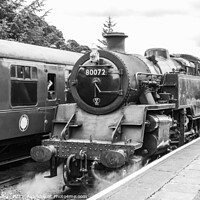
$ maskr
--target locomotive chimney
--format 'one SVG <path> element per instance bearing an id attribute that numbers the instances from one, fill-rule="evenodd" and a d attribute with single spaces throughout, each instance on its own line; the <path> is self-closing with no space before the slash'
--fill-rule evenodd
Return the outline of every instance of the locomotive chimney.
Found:
<path id="1" fill-rule="evenodd" d="M 107 49 L 113 51 L 121 52 L 125 52 L 125 38 L 128 37 L 128 36 L 123 33 L 119 32 L 111 32 L 113 33 L 109 33 L 104 36 L 107 40 L 107 45 L 108 43 Z"/>

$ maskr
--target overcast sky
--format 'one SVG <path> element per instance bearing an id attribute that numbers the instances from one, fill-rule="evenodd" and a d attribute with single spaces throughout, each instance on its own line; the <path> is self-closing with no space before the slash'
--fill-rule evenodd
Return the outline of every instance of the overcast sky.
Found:
<path id="1" fill-rule="evenodd" d="M 127 52 L 132 53 L 144 54 L 145 50 L 152 47 L 158 47 L 167 48 L 170 53 L 186 53 L 195 55 L 200 57 L 200 0 L 97 0 L 46 0 L 45 4 L 45 9 L 52 9 L 46 18 L 46 21 L 51 25 L 55 25 L 61 32 L 62 30 L 65 40 L 73 39 L 82 45 L 88 45 L 90 48 L 93 43 L 99 44 L 97 40 L 103 38 L 101 36 L 103 25 L 110 15 L 116 25 L 113 30 L 115 31 L 123 32 L 128 35 L 125 47 Z"/>

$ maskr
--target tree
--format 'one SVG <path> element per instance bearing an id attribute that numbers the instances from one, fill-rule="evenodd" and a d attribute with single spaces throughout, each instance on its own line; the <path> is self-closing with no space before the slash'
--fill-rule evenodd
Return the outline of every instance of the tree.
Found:
<path id="1" fill-rule="evenodd" d="M 45 0 L 33 0 L 31 4 L 25 5 L 26 0 L 0 0 L 0 39 L 12 40 L 26 43 L 49 47 L 52 47 L 65 50 L 70 50 L 74 51 L 74 49 L 69 49 L 67 45 L 63 36 L 63 33 L 54 26 L 48 24 L 45 20 L 45 18 L 49 12 L 43 9 L 44 3 Z M 80 51 L 81 46 L 78 50 Z"/>
<path id="2" fill-rule="evenodd" d="M 109 16 L 107 21 L 105 21 L 107 22 L 103 24 L 102 34 L 103 38 L 106 34 L 114 32 L 113 31 L 113 27 L 116 26 L 116 22 L 115 24 L 110 16 Z M 104 39 L 102 40 L 98 39 L 98 41 L 106 47 L 107 45 L 107 41 Z M 102 48 L 101 46 L 100 48 Z"/>
<path id="3" fill-rule="evenodd" d="M 71 39 L 67 41 L 67 48 L 73 50 L 71 51 L 79 52 L 83 52 L 83 53 L 91 51 L 90 50 L 90 48 L 89 47 L 84 45 L 80 45 L 74 40 Z"/>
<path id="4" fill-rule="evenodd" d="M 55 26 L 49 26 L 47 22 L 45 22 L 44 17 L 48 14 L 49 10 L 45 12 L 42 8 L 44 5 L 44 0 L 35 0 L 29 5 L 25 7 L 25 0 L 1 0 L 0 11 L 1 15 L 0 16 L 0 38 L 2 39 L 13 40 L 26 43 L 39 45 L 44 46 L 50 46 L 54 45 L 58 48 L 64 47 L 64 40 L 62 32 L 58 31 Z M 40 17 L 36 13 L 42 13 Z"/>

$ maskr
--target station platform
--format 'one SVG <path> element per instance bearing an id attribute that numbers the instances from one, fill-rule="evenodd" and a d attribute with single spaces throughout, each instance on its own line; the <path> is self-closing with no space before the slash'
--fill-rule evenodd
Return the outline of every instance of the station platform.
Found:
<path id="1" fill-rule="evenodd" d="M 97 200 L 95 199 L 104 200 L 158 200 L 200 200 L 200 138 L 197 139 L 185 145 L 155 161 L 146 166 L 121 180 L 97 194 L 87 200 Z"/>

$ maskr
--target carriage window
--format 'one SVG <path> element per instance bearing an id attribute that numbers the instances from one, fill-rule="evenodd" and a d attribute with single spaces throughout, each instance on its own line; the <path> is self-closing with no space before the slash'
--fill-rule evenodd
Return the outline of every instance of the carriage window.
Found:
<path id="1" fill-rule="evenodd" d="M 37 79 L 37 68 L 36 67 L 32 67 L 32 79 Z"/>
<path id="2" fill-rule="evenodd" d="M 14 106 L 23 106 L 32 105 L 36 105 L 37 101 L 37 82 L 29 82 L 14 80 L 12 80 L 11 83 L 11 105 Z"/>
<path id="3" fill-rule="evenodd" d="M 35 67 L 29 66 L 13 65 L 12 65 L 10 69 L 10 74 L 11 78 L 14 78 L 15 77 L 19 79 L 37 79 L 38 75 L 37 77 L 37 68 Z"/>
<path id="4" fill-rule="evenodd" d="M 17 66 L 17 77 L 20 78 L 24 78 L 24 67 L 22 66 Z"/>
<path id="5" fill-rule="evenodd" d="M 56 88 L 55 90 L 56 86 L 56 74 L 49 73 L 47 77 L 47 85 L 48 95 L 48 99 L 52 99 L 52 100 L 56 99 Z"/>
<path id="6" fill-rule="evenodd" d="M 25 65 L 24 70 L 25 79 L 30 79 L 31 78 L 30 67 L 26 66 Z"/>
<path id="7" fill-rule="evenodd" d="M 11 105 L 14 106 L 21 106 L 36 105 L 37 103 L 37 68 L 35 67 L 30 66 L 12 65 L 10 69 L 11 81 Z"/>
<path id="8" fill-rule="evenodd" d="M 10 73 L 11 77 L 16 77 L 16 73 L 15 66 L 11 66 Z"/>

